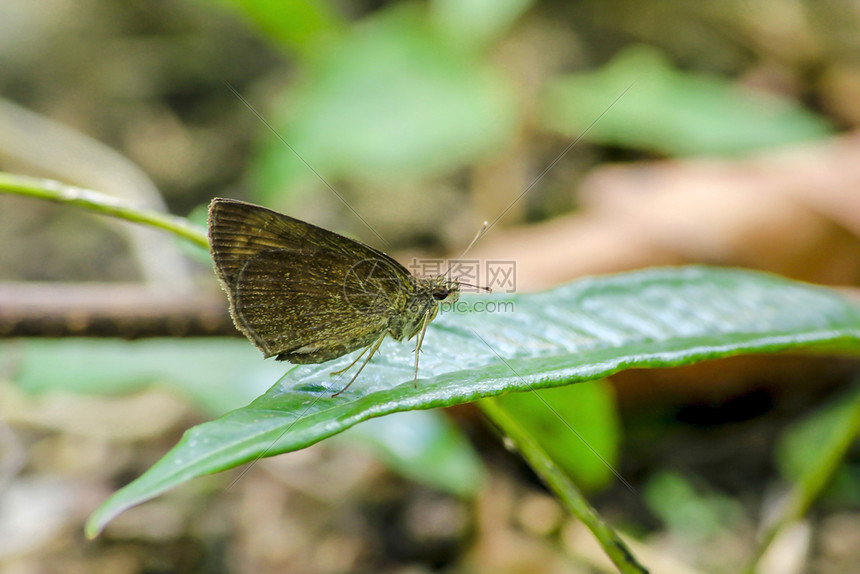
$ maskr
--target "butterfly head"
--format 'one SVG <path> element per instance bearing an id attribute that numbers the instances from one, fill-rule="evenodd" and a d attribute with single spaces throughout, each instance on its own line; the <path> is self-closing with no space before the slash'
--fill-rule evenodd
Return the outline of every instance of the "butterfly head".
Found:
<path id="1" fill-rule="evenodd" d="M 439 276 L 430 280 L 429 287 L 430 293 L 434 300 L 439 303 L 445 302 L 448 303 L 453 303 L 458 300 L 460 291 L 460 284 L 458 280 L 450 280 L 443 276 Z"/>

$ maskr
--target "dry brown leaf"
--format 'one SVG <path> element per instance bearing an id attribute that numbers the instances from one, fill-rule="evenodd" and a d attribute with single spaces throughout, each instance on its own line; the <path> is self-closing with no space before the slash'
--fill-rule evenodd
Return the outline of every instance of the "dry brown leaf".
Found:
<path id="1" fill-rule="evenodd" d="M 607 273 L 658 265 L 705 263 L 761 269 L 808 281 L 835 285 L 860 284 L 860 133 L 840 138 L 777 150 L 738 160 L 676 160 L 598 168 L 583 183 L 581 191 L 582 209 L 576 213 L 530 227 L 505 231 L 480 243 L 472 255 L 481 259 L 516 259 L 518 288 L 521 292 L 541 289 L 585 275 Z"/>

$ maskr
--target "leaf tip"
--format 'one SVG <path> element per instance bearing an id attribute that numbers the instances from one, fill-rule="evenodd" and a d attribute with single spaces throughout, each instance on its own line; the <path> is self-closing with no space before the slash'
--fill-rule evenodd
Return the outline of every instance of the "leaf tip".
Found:
<path id="1" fill-rule="evenodd" d="M 123 491 L 118 491 L 99 506 L 90 516 L 85 525 L 84 530 L 85 535 L 88 540 L 92 540 L 99 536 L 103 531 L 107 524 L 117 516 L 135 504 L 124 504 L 117 501 L 117 494 Z"/>

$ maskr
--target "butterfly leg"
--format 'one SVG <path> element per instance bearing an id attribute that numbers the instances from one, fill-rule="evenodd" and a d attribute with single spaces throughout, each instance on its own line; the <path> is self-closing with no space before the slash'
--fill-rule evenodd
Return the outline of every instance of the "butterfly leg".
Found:
<path id="1" fill-rule="evenodd" d="M 419 359 L 419 354 L 423 341 L 426 330 L 429 323 L 430 311 L 427 311 L 424 316 L 422 327 L 416 342 L 415 355 L 414 382 L 414 387 L 417 388 L 418 365 Z"/>
<path id="2" fill-rule="evenodd" d="M 336 393 L 331 396 L 335 397 L 347 390 L 356 379 L 373 356 L 378 349 L 387 334 L 386 330 L 373 345 L 368 347 L 370 351 L 369 355 L 347 385 L 342 389 Z M 356 359 L 353 364 L 358 360 Z"/>
<path id="3" fill-rule="evenodd" d="M 343 373 L 353 367 L 364 354 L 370 349 L 372 345 L 368 345 L 370 346 L 365 347 L 359 355 L 346 367 L 340 370 L 330 373 L 330 376 L 335 376 Z"/>

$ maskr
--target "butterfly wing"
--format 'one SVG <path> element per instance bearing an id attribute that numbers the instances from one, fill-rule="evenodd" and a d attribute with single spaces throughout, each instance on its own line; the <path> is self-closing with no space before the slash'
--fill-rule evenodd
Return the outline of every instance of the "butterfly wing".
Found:
<path id="1" fill-rule="evenodd" d="M 273 356 L 296 363 L 313 363 L 327 361 L 373 342 L 387 327 L 391 316 L 414 287 L 413 278 L 405 268 L 384 253 L 332 232 L 258 206 L 233 200 L 215 199 L 210 206 L 209 227 L 211 251 L 217 273 L 230 299 L 231 314 L 237 327 L 268 357 Z"/>

